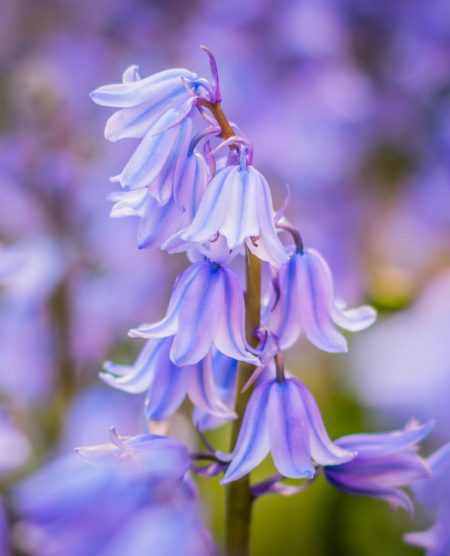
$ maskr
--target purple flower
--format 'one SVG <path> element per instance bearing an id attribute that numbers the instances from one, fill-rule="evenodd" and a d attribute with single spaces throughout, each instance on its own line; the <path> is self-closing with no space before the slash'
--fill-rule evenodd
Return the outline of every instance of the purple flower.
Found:
<path id="1" fill-rule="evenodd" d="M 427 460 L 431 470 L 431 476 L 428 480 L 419 482 L 413 486 L 413 490 L 418 500 L 429 509 L 436 513 L 435 523 L 429 530 L 422 532 L 410 533 L 405 536 L 405 540 L 409 543 L 423 547 L 427 549 L 427 556 L 447 556 L 450 551 L 450 531 L 448 525 L 450 522 L 450 443 L 447 443 L 431 456 Z"/>
<path id="2" fill-rule="evenodd" d="M 215 554 L 209 535 L 201 523 L 196 494 L 184 476 L 190 462 L 186 448 L 176 440 L 152 435 L 125 438 L 112 433 L 112 444 L 80 448 L 79 453 L 94 465 L 88 465 L 75 456 L 56 459 L 20 484 L 15 493 L 15 509 L 23 518 L 21 524 L 21 547 L 27 552 L 51 556 L 62 554 L 69 556 L 94 556 L 100 554 L 107 556 L 153 554 L 169 555 L 177 553 L 190 556 Z"/>
<path id="3" fill-rule="evenodd" d="M 171 108 L 179 110 L 192 98 L 197 78 L 196 74 L 184 69 L 172 69 L 159 72 L 144 79 L 140 78 L 137 66 L 131 66 L 123 73 L 123 83 L 101 86 L 90 94 L 93 101 L 100 105 L 111 107 L 122 108 L 108 119 L 105 130 L 105 138 L 111 141 L 116 141 L 123 138 L 141 138 L 145 136 L 160 117 Z"/>
<path id="4" fill-rule="evenodd" d="M 124 189 L 132 190 L 146 187 L 150 195 L 156 199 L 160 205 L 166 204 L 174 194 L 174 182 L 177 166 L 184 163 L 184 159 L 187 155 L 192 133 L 192 118 L 186 117 L 180 121 L 180 111 L 171 108 L 162 115 L 143 139 L 119 175 L 110 179 L 114 182 L 119 182 Z"/>
<path id="5" fill-rule="evenodd" d="M 182 478 L 188 469 L 190 463 L 187 448 L 180 442 L 171 438 L 151 434 L 147 434 L 131 437 L 119 436 L 113 427 L 110 431 L 111 443 L 101 445 L 80 447 L 75 449 L 78 454 L 91 462 L 97 467 L 103 467 L 135 476 L 149 477 L 159 482 L 163 480 L 173 481 Z"/>
<path id="6" fill-rule="evenodd" d="M 147 341 L 133 366 L 118 365 L 111 362 L 106 362 L 101 377 L 112 386 L 121 390 L 131 393 L 139 393 L 148 390 L 145 406 L 147 419 L 152 420 L 161 420 L 169 418 L 179 407 L 187 394 L 194 405 L 203 411 L 218 417 L 229 419 L 235 417 L 233 411 L 223 403 L 216 393 L 212 368 L 212 356 L 209 352 L 202 360 L 195 364 L 182 367 L 177 366 L 170 360 L 169 356 L 173 340 L 171 337 L 156 340 L 152 339 Z"/>
<path id="7" fill-rule="evenodd" d="M 325 467 L 324 471 L 327 479 L 333 486 L 348 493 L 376 497 L 388 501 L 392 507 L 402 507 L 413 513 L 414 508 L 410 498 L 400 487 L 410 486 L 415 481 L 429 477 L 429 468 L 426 462 L 417 454 L 416 445 L 429 433 L 433 426 L 433 422 L 420 425 L 412 421 L 404 430 L 384 433 L 348 435 L 335 441 L 341 448 L 357 452 L 356 458 L 341 465 L 333 465 Z"/>
<path id="8" fill-rule="evenodd" d="M 226 239 L 230 250 L 245 244 L 262 259 L 271 263 L 276 266 L 282 265 L 288 259 L 285 250 L 277 235 L 275 227 L 271 193 L 266 180 L 262 174 L 252 166 L 241 165 L 228 166 L 218 172 L 208 186 L 192 223 L 181 235 L 182 239 L 192 242 L 204 243 L 221 233 Z"/>
<path id="9" fill-rule="evenodd" d="M 282 381 L 273 380 L 260 384 L 254 391 L 249 401 L 232 459 L 222 482 L 227 483 L 237 479 L 248 473 L 255 467 L 271 452 L 275 466 L 283 476 L 291 478 L 312 478 L 315 473 L 314 462 L 320 465 L 338 464 L 351 460 L 355 455 L 351 450 L 338 446 L 331 441 L 325 429 L 319 409 L 312 395 L 302 383 L 295 379 L 289 379 Z"/>
<path id="10" fill-rule="evenodd" d="M 215 388 L 217 395 L 221 401 L 226 407 L 230 408 L 234 407 L 236 392 L 236 384 L 238 369 L 238 362 L 225 356 L 218 351 L 213 355 L 212 367 L 212 371 Z M 202 431 L 213 429 L 219 427 L 229 420 L 229 417 L 218 416 L 203 410 L 198 406 L 194 408 L 192 419 L 196 426 Z"/>
<path id="11" fill-rule="evenodd" d="M 174 337 L 170 352 L 170 359 L 176 365 L 181 366 L 198 363 L 208 352 L 212 345 L 229 357 L 258 365 L 258 360 L 249 350 L 245 339 L 244 324 L 244 302 L 242 290 L 235 274 L 229 269 L 214 262 L 204 260 L 190 266 L 177 280 L 173 290 L 166 316 L 160 321 L 153 324 L 143 324 L 139 328 L 130 330 L 129 335 L 133 337 L 150 338 L 161 338 Z"/>
<path id="12" fill-rule="evenodd" d="M 173 178 L 173 195 L 167 203 L 162 206 L 151 196 L 146 188 L 129 191 L 116 192 L 110 195 L 109 199 L 115 202 L 110 214 L 113 217 L 139 216 L 141 220 L 138 231 L 138 248 L 145 248 L 158 247 L 177 232 L 191 223 L 208 180 L 208 174 L 205 159 L 198 153 L 189 151 L 181 163 L 176 166 Z"/>
<path id="13" fill-rule="evenodd" d="M 282 293 L 274 309 L 270 319 L 270 328 L 277 337 L 281 348 L 285 349 L 293 345 L 298 338 L 302 331 L 311 343 L 324 351 L 335 352 L 343 352 L 347 350 L 347 342 L 344 336 L 337 330 L 336 326 L 352 332 L 363 330 L 372 324 L 376 318 L 376 311 L 371 307 L 366 305 L 352 309 L 344 309 L 335 300 L 332 274 L 327 263 L 319 253 L 313 249 L 302 250 L 298 249 L 291 256 L 288 263 L 281 268 L 278 275 L 279 289 Z"/>

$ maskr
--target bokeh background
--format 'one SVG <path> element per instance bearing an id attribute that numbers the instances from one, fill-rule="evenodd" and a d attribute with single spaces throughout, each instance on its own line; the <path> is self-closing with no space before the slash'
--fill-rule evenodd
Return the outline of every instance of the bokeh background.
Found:
<path id="1" fill-rule="evenodd" d="M 141 398 L 114 391 L 100 382 L 97 375 L 105 358 L 130 362 L 141 346 L 125 336 L 129 328 L 162 315 L 174 277 L 185 265 L 184 258 L 136 249 L 136 221 L 109 219 L 109 176 L 117 174 L 135 145 L 132 140 L 109 145 L 102 137 L 106 112 L 92 104 L 87 93 L 101 84 L 117 81 L 127 65 L 138 64 L 143 76 L 168 67 L 186 67 L 208 76 L 208 64 L 198 46 L 206 43 L 218 58 L 226 114 L 253 140 L 257 166 L 269 178 L 278 207 L 290 189 L 289 217 L 301 230 L 306 242 L 326 255 L 335 275 L 337 293 L 351 302 L 369 301 L 380 311 L 380 320 L 372 329 L 351 337 L 349 355 L 326 355 L 302 341 L 287 354 L 289 369 L 303 379 L 318 400 L 331 436 L 402 427 L 410 417 L 438 420 L 425 451 L 449 439 L 450 341 L 450 3 L 446 0 L 224 0 L 2 0 L 0 23 L 0 282 L 0 487 L 10 521 L 8 542 L 19 555 L 20 535 L 8 500 L 16 482 L 49 460 L 81 444 L 105 442 L 109 425 L 115 424 L 122 435 L 145 431 Z M 320 478 L 306 493 L 290 498 L 267 496 L 256 505 L 251 554 L 404 556 L 422 553 L 401 543 L 404 532 L 427 526 L 429 517 L 419 514 L 413 519 L 379 501 L 338 494 Z M 204 499 L 204 516 L 221 543 L 224 493 L 213 478 L 198 482 Z M 185 409 L 175 426 L 181 436 L 194 444 Z M 226 448 L 227 428 L 209 437 Z M 17 269 L 12 278 L 1 277 L 7 266 Z M 255 476 L 268 474 L 269 463 Z"/>

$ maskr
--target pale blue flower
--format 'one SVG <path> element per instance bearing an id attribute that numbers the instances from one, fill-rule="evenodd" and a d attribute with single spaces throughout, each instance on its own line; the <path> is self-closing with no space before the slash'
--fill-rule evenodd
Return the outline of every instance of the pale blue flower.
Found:
<path id="1" fill-rule="evenodd" d="M 202 525 L 195 489 L 185 476 L 190 464 L 187 448 L 176 440 L 149 434 L 133 437 L 120 437 L 112 430 L 111 444 L 79 448 L 78 453 L 89 460 L 90 465 L 77 456 L 59 458 L 45 466 L 19 485 L 15 492 L 14 500 L 17 513 L 22 516 L 20 545 L 24 552 L 46 556 L 99 556 L 156 554 L 163 556 L 178 554 L 185 556 L 210 556 L 216 553 L 209 534 Z"/>
<path id="2" fill-rule="evenodd" d="M 104 381 L 114 387 L 132 394 L 148 391 L 145 405 L 146 417 L 150 420 L 163 420 L 169 418 L 179 407 L 187 395 L 195 406 L 203 411 L 225 419 L 235 418 L 234 412 L 222 402 L 218 395 L 214 381 L 212 354 L 208 353 L 205 357 L 196 364 L 180 367 L 171 362 L 169 355 L 174 338 L 168 337 L 161 339 L 151 339 L 147 341 L 134 364 L 130 366 L 106 362 L 104 366 L 104 372 L 100 374 Z"/>
<path id="3" fill-rule="evenodd" d="M 219 351 L 232 358 L 258 365 L 258 358 L 250 352 L 245 338 L 244 323 L 244 299 L 241 287 L 236 276 L 229 268 L 207 260 L 203 260 L 192 265 L 178 278 L 173 290 L 166 315 L 161 321 L 153 324 L 144 324 L 128 333 L 131 337 L 152 338 L 174 337 L 170 352 L 170 358 L 176 365 L 180 366 L 198 363 L 208 352 L 214 344 Z"/>
<path id="4" fill-rule="evenodd" d="M 173 195 L 165 205 L 161 206 L 158 202 L 149 192 L 147 188 L 138 189 L 130 191 L 122 191 L 113 193 L 108 197 L 115 203 L 110 214 L 113 217 L 137 216 L 141 218 L 138 230 L 138 248 L 144 248 L 159 247 L 176 233 L 191 223 L 208 181 L 208 173 L 205 159 L 197 152 L 188 152 L 185 158 L 176 167 L 173 176 Z"/>
<path id="5" fill-rule="evenodd" d="M 124 138 L 143 138 L 159 118 L 170 108 L 174 108 L 183 112 L 197 85 L 197 75 L 185 69 L 172 69 L 159 72 L 144 79 L 140 78 L 137 66 L 131 66 L 123 73 L 123 83 L 102 86 L 91 93 L 91 97 L 97 104 L 110 107 L 121 108 L 108 119 L 105 130 L 105 137 L 112 142 Z"/>
<path id="6" fill-rule="evenodd" d="M 386 433 L 362 434 L 351 435 L 337 439 L 336 444 L 344 449 L 353 451 L 357 453 L 356 457 L 347 463 L 325 467 L 325 476 L 330 483 L 337 488 L 349 493 L 370 496 L 387 500 L 392 507 L 402 507 L 413 513 L 414 508 L 410 498 L 400 487 L 409 486 L 416 481 L 429 477 L 430 470 L 425 460 L 418 455 L 416 445 L 428 434 L 435 423 L 431 422 L 421 425 L 411 421 L 403 430 Z"/>
<path id="7" fill-rule="evenodd" d="M 174 183 L 177 165 L 184 164 L 184 159 L 187 155 L 192 133 L 192 121 L 189 116 L 180 121 L 180 112 L 173 108 L 169 108 L 157 121 L 141 142 L 119 175 L 110 179 L 114 182 L 119 182 L 124 189 L 132 190 L 146 187 L 150 195 L 156 199 L 160 205 L 166 204 L 174 194 Z"/>
<path id="8" fill-rule="evenodd" d="M 339 446 L 331 441 L 327 433 L 318 407 L 311 393 L 302 383 L 295 379 L 288 379 L 282 381 L 272 380 L 260 383 L 252 394 L 246 409 L 243 422 L 230 464 L 222 481 L 224 484 L 237 479 L 248 473 L 260 463 L 270 452 L 276 467 L 282 476 L 292 478 L 312 478 L 315 473 L 314 464 L 325 465 L 342 463 L 351 460 L 355 455 L 353 451 Z"/>
<path id="9" fill-rule="evenodd" d="M 303 331 L 308 340 L 320 349 L 331 352 L 342 352 L 347 351 L 347 342 L 345 338 L 336 328 L 339 327 L 352 332 L 363 330 L 372 324 L 376 318 L 376 312 L 372 307 L 365 305 L 352 309 L 343 308 L 335 298 L 333 280 L 329 266 L 323 257 L 314 249 L 297 249 L 292 253 L 288 262 L 278 272 L 278 288 L 281 293 L 269 320 L 269 326 L 272 332 L 277 336 L 280 347 L 286 349 L 293 345 Z"/>
<path id="10" fill-rule="evenodd" d="M 186 241 L 202 243 L 206 242 L 220 234 L 226 238 L 230 250 L 245 245 L 262 259 L 269 262 L 275 266 L 280 266 L 288 260 L 283 244 L 279 240 L 275 226 L 272 200 L 270 190 L 266 180 L 262 174 L 251 165 L 242 164 L 234 166 L 228 166 L 217 172 L 208 186 L 192 223 L 180 236 Z"/>
<path id="11" fill-rule="evenodd" d="M 238 373 L 238 361 L 225 356 L 217 350 L 213 357 L 212 368 L 212 373 L 217 395 L 223 404 L 229 408 L 233 408 L 235 403 L 236 391 L 236 385 Z M 192 417 L 193 421 L 198 428 L 203 431 L 213 429 L 219 427 L 229 420 L 229 417 L 219 416 L 203 410 L 198 406 L 194 408 Z"/>

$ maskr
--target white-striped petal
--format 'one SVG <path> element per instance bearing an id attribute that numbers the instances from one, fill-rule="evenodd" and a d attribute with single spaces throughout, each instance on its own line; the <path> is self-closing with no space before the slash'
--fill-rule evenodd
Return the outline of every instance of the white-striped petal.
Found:
<path id="1" fill-rule="evenodd" d="M 218 350 L 230 357 L 237 360 L 244 361 L 256 365 L 260 364 L 258 358 L 249 352 L 245 336 L 244 320 L 245 318 L 244 299 L 242 290 L 236 277 L 231 270 L 224 268 L 224 298 L 226 301 L 224 304 L 214 342 Z"/>
<path id="2" fill-rule="evenodd" d="M 236 417 L 235 412 L 224 404 L 220 397 L 220 391 L 214 382 L 212 364 L 212 355 L 210 351 L 201 361 L 196 364 L 193 372 L 188 391 L 189 396 L 192 402 L 198 409 L 220 418 L 225 419 L 231 419 Z"/>
<path id="3" fill-rule="evenodd" d="M 312 249 L 308 249 L 304 254 L 296 254 L 298 267 L 298 290 L 301 327 L 308 340 L 319 348 L 331 352 L 342 352 L 347 351 L 347 341 L 337 330 L 331 318 L 331 310 L 334 299 L 334 293 L 331 273 L 328 266 L 319 253 Z"/>
<path id="4" fill-rule="evenodd" d="M 202 198 L 200 205 L 191 225 L 182 233 L 181 238 L 186 241 L 193 241 L 201 243 L 208 241 L 218 230 L 222 226 L 227 214 L 231 192 L 230 188 L 225 186 L 234 167 L 227 167 L 219 171 L 209 184 Z"/>
<path id="5" fill-rule="evenodd" d="M 276 467 L 283 476 L 293 478 L 312 478 L 315 473 L 311 458 L 309 435 L 309 424 L 305 414 L 305 409 L 293 380 L 288 380 L 281 382 L 273 381 L 271 384 L 268 405 L 268 414 L 270 445 L 271 454 Z"/>
<path id="6" fill-rule="evenodd" d="M 150 98 L 162 96 L 169 94 L 175 88 L 183 87 L 182 77 L 189 81 L 196 79 L 197 75 L 185 69 L 170 69 L 152 75 L 146 78 L 133 81 L 127 79 L 126 83 L 121 83 L 102 86 L 93 91 L 90 95 L 93 101 L 99 105 L 122 108 L 135 106 L 147 101 Z"/>
<path id="7" fill-rule="evenodd" d="M 233 452 L 232 460 L 221 483 L 226 484 L 239 478 L 247 474 L 261 462 L 269 453 L 270 445 L 269 439 L 268 404 L 270 389 L 270 383 L 265 383 L 258 386 L 252 394 L 246 409 L 236 446 Z"/>
<path id="8" fill-rule="evenodd" d="M 310 430 L 310 441 L 311 453 L 314 460 L 321 465 L 335 465 L 347 462 L 351 460 L 355 457 L 356 453 L 345 449 L 332 441 L 329 437 L 323 422 L 320 411 L 314 398 L 310 392 L 303 384 L 296 380 L 291 381 L 297 389 L 303 402 L 309 430 Z"/>
<path id="9" fill-rule="evenodd" d="M 201 265 L 201 269 L 184 294 L 179 312 L 177 332 L 175 336 L 170 355 L 172 361 L 179 366 L 197 363 L 205 356 L 212 346 L 220 316 L 223 310 L 224 301 L 223 270 L 216 265 L 204 261 Z"/>
<path id="10" fill-rule="evenodd" d="M 157 369 L 161 362 L 161 358 L 167 350 L 167 340 L 152 340 L 147 341 L 144 346 L 138 357 L 133 365 L 120 365 L 109 361 L 104 364 L 100 377 L 107 383 L 113 387 L 132 394 L 143 392 L 147 389 L 154 378 Z"/>
<path id="11" fill-rule="evenodd" d="M 129 337 L 154 338 L 160 338 L 175 335 L 178 329 L 178 322 L 179 314 L 185 295 L 191 284 L 202 269 L 204 263 L 198 263 L 189 267 L 178 279 L 174 287 L 166 314 L 163 319 L 153 324 L 144 324 L 137 328 L 129 331 Z"/>

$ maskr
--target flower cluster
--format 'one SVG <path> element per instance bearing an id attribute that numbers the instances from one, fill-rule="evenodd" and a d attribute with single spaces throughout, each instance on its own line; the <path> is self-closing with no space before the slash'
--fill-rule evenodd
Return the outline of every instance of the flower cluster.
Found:
<path id="1" fill-rule="evenodd" d="M 122 83 L 100 87 L 90 95 L 96 103 L 118 109 L 108 120 L 104 136 L 113 142 L 126 137 L 140 139 L 140 143 L 120 174 L 111 179 L 123 189 L 110 195 L 114 203 L 111 216 L 139 216 L 138 247 L 158 247 L 170 253 L 186 252 L 191 263 L 175 282 L 165 316 L 157 322 L 143 324 L 129 331 L 129 336 L 147 339 L 134 365 L 106 362 L 100 377 L 115 388 L 134 394 L 148 391 L 144 409 L 150 422 L 170 419 L 187 395 L 195 406 L 193 418 L 199 432 L 211 428 L 238 417 L 243 419 L 230 454 L 219 452 L 207 443 L 208 452 L 190 454 L 190 468 L 206 476 L 223 472 L 223 485 L 249 474 L 270 452 L 279 475 L 252 489 L 255 496 L 268 492 L 292 493 L 292 488 L 281 484 L 284 478 L 312 480 L 321 468 L 330 484 L 348 492 L 376 496 L 411 510 L 410 499 L 399 488 L 427 475 L 428 468 L 413 448 L 429 431 L 431 425 L 411 425 L 403 432 L 348 436 L 332 442 L 327 432 L 316 401 L 306 386 L 284 369 L 282 351 L 292 346 L 302 333 L 316 348 L 329 352 L 346 352 L 348 342 L 339 329 L 354 332 L 368 328 L 376 318 L 376 311 L 367 305 L 349 309 L 336 297 L 330 267 L 320 253 L 304 245 L 302 237 L 284 216 L 284 209 L 275 214 L 268 181 L 253 163 L 253 145 L 223 113 L 217 65 L 207 48 L 213 80 L 209 81 L 185 69 L 166 70 L 142 80 L 135 65 L 124 72 Z M 259 297 L 260 273 L 251 274 L 251 267 L 266 266 L 271 279 L 261 301 Z M 244 383 L 244 390 L 253 389 L 244 412 L 233 405 Z M 246 292 L 242 286 L 236 268 L 242 255 L 247 259 Z M 199 468 L 194 465 L 197 456 L 210 464 Z M 256 370 L 245 378 L 243 368 Z"/>

